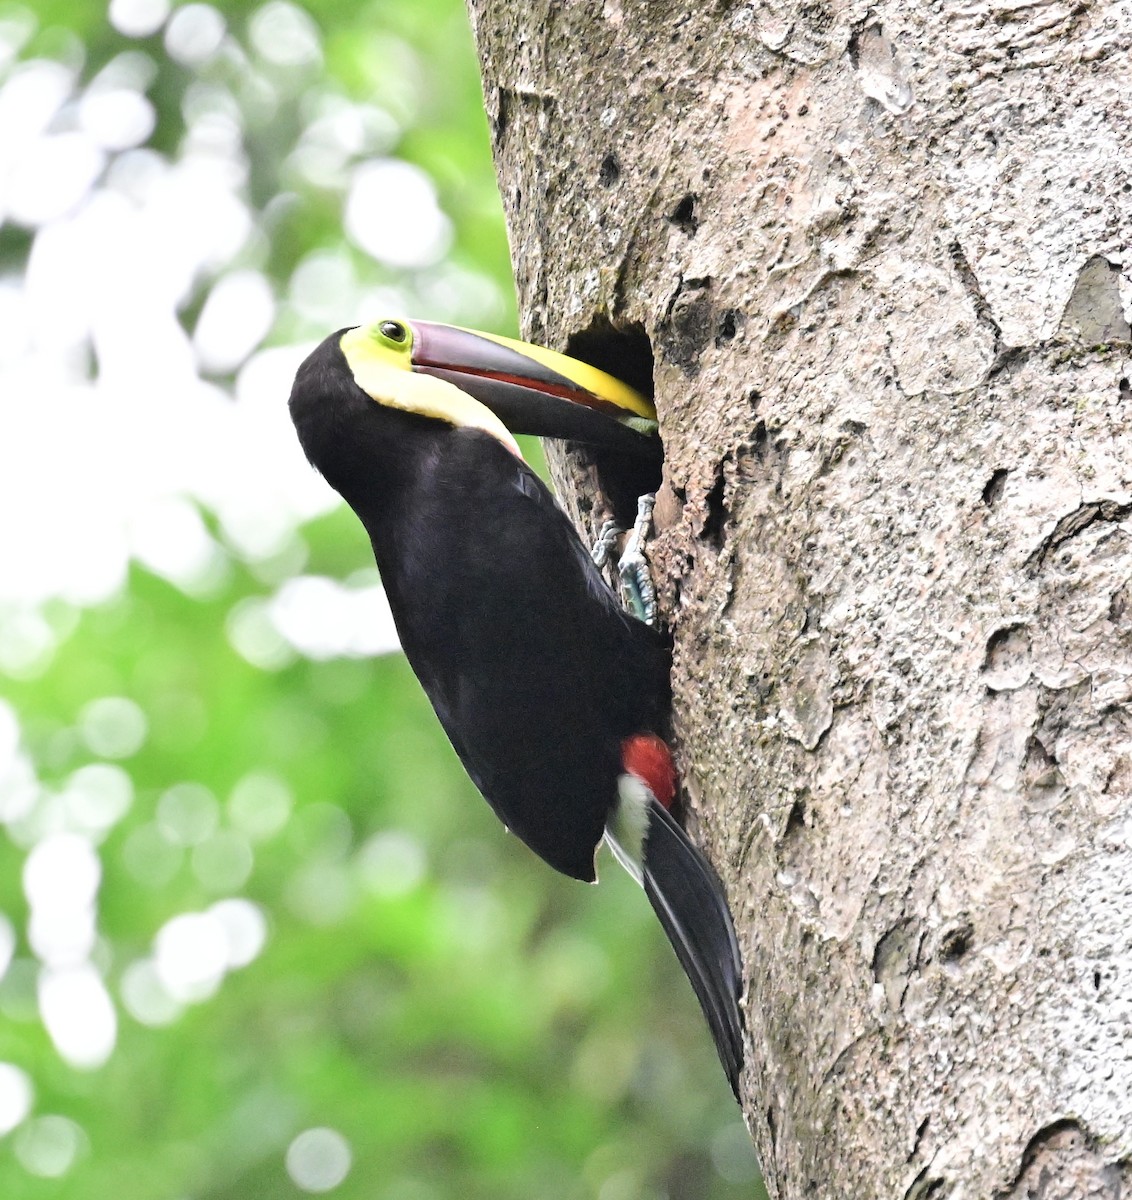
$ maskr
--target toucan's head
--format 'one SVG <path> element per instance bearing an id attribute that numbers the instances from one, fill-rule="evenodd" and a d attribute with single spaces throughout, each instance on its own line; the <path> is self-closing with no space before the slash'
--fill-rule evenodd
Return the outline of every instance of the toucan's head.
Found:
<path id="1" fill-rule="evenodd" d="M 347 423 L 369 402 L 455 426 L 481 428 L 518 453 L 512 434 L 519 433 L 572 440 L 647 458 L 656 454 L 656 415 L 652 403 L 631 387 L 603 371 L 560 353 L 499 336 L 431 322 L 393 318 L 339 331 L 328 338 L 301 364 L 290 399 L 291 411 L 308 456 L 322 469 L 313 441 L 344 434 Z"/>

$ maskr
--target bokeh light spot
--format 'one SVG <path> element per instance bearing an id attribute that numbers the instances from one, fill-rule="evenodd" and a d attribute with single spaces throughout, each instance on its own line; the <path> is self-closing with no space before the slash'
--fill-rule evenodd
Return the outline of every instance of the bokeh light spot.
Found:
<path id="1" fill-rule="evenodd" d="M 35 846 L 25 861 L 23 875 L 24 891 L 32 908 L 71 908 L 85 906 L 93 902 L 101 879 L 101 863 L 89 840 L 74 832 L 60 832 L 46 837 Z"/>
<path id="2" fill-rule="evenodd" d="M 0 912 L 0 981 L 4 978 L 12 961 L 16 945 L 16 934 L 14 926 L 6 914 Z"/>
<path id="3" fill-rule="evenodd" d="M 377 583 L 361 587 L 344 586 L 335 580 L 319 576 L 301 576 L 287 581 L 269 602 L 268 613 L 278 633 L 293 647 L 306 657 L 321 660 L 337 657 L 370 657 L 398 651 L 400 644 L 384 589 Z"/>
<path id="4" fill-rule="evenodd" d="M 82 1128 L 69 1119 L 58 1115 L 45 1115 L 25 1123 L 17 1133 L 14 1147 L 16 1158 L 28 1173 L 43 1178 L 60 1178 L 69 1171 L 87 1140 Z"/>
<path id="5" fill-rule="evenodd" d="M 63 794 L 68 820 L 81 832 L 97 835 L 102 834 L 125 816 L 132 804 L 134 792 L 131 778 L 121 767 L 107 763 L 93 763 L 79 768 L 69 776 Z"/>
<path id="6" fill-rule="evenodd" d="M 0 1136 L 6 1135 L 24 1121 L 30 1112 L 34 1097 L 34 1092 L 31 1080 L 25 1071 L 10 1063 L 0 1061 Z"/>
<path id="7" fill-rule="evenodd" d="M 148 728 L 146 716 L 138 704 L 127 697 L 105 697 L 93 701 L 84 706 L 79 715 L 78 725 L 81 738 L 90 750 L 101 757 L 116 759 L 129 757 L 137 753 L 144 743 Z"/>
<path id="8" fill-rule="evenodd" d="M 151 36 L 157 32 L 165 22 L 170 12 L 170 0 L 111 0 L 108 14 L 110 22 L 119 32 L 128 37 L 142 38 Z"/>
<path id="9" fill-rule="evenodd" d="M 172 880 L 180 867 L 183 857 L 182 849 L 168 840 L 154 823 L 147 823 L 132 831 L 126 841 L 122 853 L 124 865 L 131 876 L 140 883 L 152 889 L 162 888 Z"/>
<path id="10" fill-rule="evenodd" d="M 215 55 L 223 43 L 226 28 L 224 18 L 217 9 L 207 4 L 193 3 L 177 9 L 172 16 L 166 28 L 165 45 L 171 58 L 188 66 L 200 67 Z"/>
<path id="11" fill-rule="evenodd" d="M 371 893 L 384 898 L 392 898 L 406 894 L 416 888 L 424 877 L 426 862 L 424 850 L 417 838 L 403 831 L 390 830 L 378 834 L 367 840 L 358 852 L 356 863 L 362 883 Z"/>
<path id="12" fill-rule="evenodd" d="M 172 918 L 159 930 L 154 942 L 154 960 L 156 973 L 162 985 L 175 1000 L 188 1003 L 206 999 L 216 991 L 227 967 L 228 942 L 223 923 L 212 913 L 185 913 Z"/>
<path id="13" fill-rule="evenodd" d="M 342 1184 L 349 1172 L 352 1161 L 350 1146 L 346 1139 L 336 1130 L 324 1127 L 316 1127 L 304 1131 L 294 1138 L 286 1151 L 285 1162 L 288 1173 L 295 1185 L 305 1191 L 315 1193 L 327 1192 Z"/>
<path id="14" fill-rule="evenodd" d="M 167 1026 L 178 1019 L 184 1007 L 167 991 L 151 959 L 142 959 L 130 964 L 123 973 L 120 984 L 120 991 L 123 1004 L 131 1016 L 140 1023 L 152 1027 Z"/>
<path id="15" fill-rule="evenodd" d="M 248 28 L 253 46 L 263 58 L 280 66 L 295 67 L 321 60 L 321 44 L 318 27 L 306 12 L 285 0 L 272 0 L 253 14 Z"/>
<path id="16" fill-rule="evenodd" d="M 451 223 L 440 208 L 434 183 L 424 171 L 410 163 L 390 158 L 363 163 L 355 172 L 346 201 L 345 226 L 348 235 L 365 251 L 389 266 L 404 268 L 423 268 L 436 263 L 447 251 L 452 239 Z"/>
<path id="17" fill-rule="evenodd" d="M 57 968 L 44 967 L 39 980 L 39 1004 L 43 1022 L 59 1054 L 73 1066 L 83 1069 L 94 1069 L 106 1062 L 115 1047 L 117 1033 L 117 1018 L 113 1003 L 100 975 L 90 963 L 78 966 Z"/>
<path id="18" fill-rule="evenodd" d="M 237 832 L 222 830 L 197 845 L 192 853 L 192 869 L 201 885 L 213 893 L 231 892 L 241 888 L 250 876 L 254 862 L 251 848 L 246 837 Z"/>
<path id="19" fill-rule="evenodd" d="M 144 143 L 153 130 L 157 118 L 151 102 L 136 90 L 122 87 L 103 87 L 89 90 L 80 103 L 79 114 L 81 128 L 103 149 L 117 151 L 128 149 Z"/>
<path id="20" fill-rule="evenodd" d="M 12 678 L 28 681 L 41 676 L 50 664 L 55 648 L 55 639 L 51 629 L 41 613 L 21 605 L 12 607 L 4 606 L 0 616 L 0 671 Z"/>
<path id="21" fill-rule="evenodd" d="M 270 615 L 267 603 L 259 597 L 247 597 L 234 606 L 227 617 L 226 628 L 229 640 L 234 649 L 250 664 L 263 670 L 274 671 L 282 669 L 295 660 L 295 652 L 278 630 Z"/>
<path id="22" fill-rule="evenodd" d="M 243 776 L 234 787 L 228 801 L 228 813 L 233 824 L 254 841 L 263 841 L 277 834 L 285 825 L 295 804 L 291 791 L 283 780 L 269 772 L 255 771 Z"/>
<path id="23" fill-rule="evenodd" d="M 200 783 L 181 783 L 170 788 L 160 797 L 157 807 L 157 825 L 162 835 L 175 845 L 192 846 L 201 844 L 213 834 L 217 827 L 219 819 L 219 804 L 212 792 Z"/>
<path id="24" fill-rule="evenodd" d="M 262 909 L 250 901 L 239 897 L 222 900 L 212 905 L 208 911 L 222 926 L 226 940 L 226 961 L 229 968 L 239 968 L 247 965 L 258 956 L 266 942 L 268 930 L 267 921 Z"/>
<path id="25" fill-rule="evenodd" d="M 214 285 L 205 302 L 192 339 L 202 370 L 217 373 L 233 372 L 256 348 L 270 330 L 275 317 L 275 302 L 271 286 L 260 272 L 246 269 L 232 272 L 224 276 Z"/>

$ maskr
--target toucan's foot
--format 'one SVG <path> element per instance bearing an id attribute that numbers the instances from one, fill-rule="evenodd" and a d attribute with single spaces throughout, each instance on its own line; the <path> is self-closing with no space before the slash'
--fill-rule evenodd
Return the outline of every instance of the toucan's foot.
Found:
<path id="1" fill-rule="evenodd" d="M 611 519 L 604 522 L 591 549 L 591 556 L 596 566 L 603 569 L 609 561 L 613 549 L 619 536 L 626 531 Z"/>
<path id="2" fill-rule="evenodd" d="M 618 574 L 620 579 L 623 602 L 640 620 L 650 625 L 655 624 L 657 613 L 656 592 L 644 549 L 651 527 L 655 495 L 647 494 L 639 497 L 637 517 L 623 554 L 618 563 Z"/>

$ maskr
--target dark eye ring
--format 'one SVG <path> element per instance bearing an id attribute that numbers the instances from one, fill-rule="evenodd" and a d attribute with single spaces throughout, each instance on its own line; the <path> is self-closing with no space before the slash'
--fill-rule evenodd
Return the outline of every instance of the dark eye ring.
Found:
<path id="1" fill-rule="evenodd" d="M 395 321 L 389 320 L 381 323 L 380 330 L 383 335 L 392 341 L 398 343 L 402 343 L 406 340 L 407 332 L 404 325 Z"/>

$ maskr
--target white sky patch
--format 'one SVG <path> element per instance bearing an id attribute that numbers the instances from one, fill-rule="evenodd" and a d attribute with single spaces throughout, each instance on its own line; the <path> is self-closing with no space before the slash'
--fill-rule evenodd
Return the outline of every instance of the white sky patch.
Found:
<path id="1" fill-rule="evenodd" d="M 57 133 L 51 123 L 74 97 L 75 73 L 55 62 L 17 66 L 0 88 L 0 192 L 37 231 L 24 277 L 0 282 L 0 508 L 19 517 L 0 524 L 0 672 L 31 679 L 48 667 L 59 639 L 36 610 L 48 599 L 61 598 L 80 608 L 103 602 L 121 590 L 132 558 L 193 596 L 215 594 L 233 555 L 249 562 L 302 561 L 296 528 L 341 502 L 303 458 L 285 406 L 296 368 L 310 346 L 256 350 L 276 320 L 277 302 L 264 275 L 253 269 L 230 271 L 212 284 L 192 338 L 181 325 L 178 312 L 201 284 L 261 238 L 242 193 L 247 175 L 237 108 L 224 90 L 204 83 L 187 97 L 193 129 L 177 162 L 145 149 L 125 149 L 96 184 L 107 151 L 133 144 L 153 116 L 144 93 L 155 69 L 147 54 L 130 50 L 107 65 L 74 106 L 77 125 Z M 346 221 L 355 240 L 392 266 L 434 265 L 450 244 L 452 229 L 423 170 L 391 157 L 355 166 Z M 247 658 L 270 669 L 289 659 L 294 648 L 275 626 L 284 624 L 296 642 L 312 643 L 311 596 L 320 595 L 336 614 L 360 612 L 359 598 L 304 583 L 263 612 L 234 615 L 232 637 Z M 111 22 L 142 37 L 161 26 L 183 61 L 196 63 L 214 52 L 226 34 L 217 8 L 193 3 L 171 12 L 166 0 L 113 0 Z M 287 299 L 292 309 L 327 329 L 354 318 L 362 298 L 347 256 L 314 255 L 296 270 Z M 341 156 L 344 186 L 351 159 L 383 145 L 395 125 L 386 112 L 342 103 L 324 114 L 322 140 Z M 282 65 L 309 60 L 315 31 L 301 9 L 279 0 L 256 13 L 253 33 L 265 56 Z M 364 630 L 352 628 L 339 649 L 320 645 L 318 653 L 378 653 L 395 648 L 388 616 L 377 609 Z M 237 369 L 236 399 L 197 377 L 199 368 L 220 373 Z M 212 537 L 196 510 L 198 503 L 218 517 L 221 539 Z M 405 298 L 385 288 L 368 300 L 401 309 Z M 215 140 L 217 119 L 234 126 L 233 136 Z M 255 464 L 255 487 L 248 486 L 248 463 Z"/>
<path id="2" fill-rule="evenodd" d="M 400 644 L 386 596 L 379 583 L 354 588 L 322 576 L 301 576 L 285 582 L 268 604 L 268 613 L 274 627 L 287 643 L 306 657 L 321 660 L 339 657 L 369 657 L 397 651 Z"/>
<path id="3" fill-rule="evenodd" d="M 27 1073 L 13 1064 L 0 1061 L 0 1137 L 9 1133 L 26 1119 L 30 1112 L 34 1097 L 34 1092 L 31 1080 Z"/>
<path id="4" fill-rule="evenodd" d="M 187 591 L 206 591 L 223 567 L 220 550 L 186 500 L 193 497 L 217 513 L 229 546 L 251 560 L 274 556 L 290 542 L 299 523 L 334 508 L 340 501 L 304 460 L 287 413 L 286 400 L 302 351 L 268 351 L 254 357 L 241 372 L 236 405 L 215 389 L 192 379 L 189 344 L 177 333 L 183 350 L 146 365 L 153 375 L 119 387 L 66 386 L 36 388 L 31 376 L 34 359 L 27 360 L 28 377 L 0 366 L 0 506 L 22 517 L 0 524 L 0 558 L 11 567 L 0 575 L 0 602 L 35 604 L 57 595 L 80 605 L 104 601 L 122 586 L 130 552 Z M 36 662 L 43 651 L 30 630 L 9 651 L 14 665 Z M 54 444 L 51 469 L 46 472 L 36 448 Z M 248 462 L 256 465 L 256 488 L 247 488 Z M 159 394 L 150 385 L 154 378 L 165 379 Z M 23 400 L 35 393 L 35 405 Z"/>
<path id="5" fill-rule="evenodd" d="M 339 251 L 319 250 L 310 253 L 302 259 L 292 274 L 290 282 L 290 300 L 299 313 L 316 324 L 323 324 L 330 332 L 341 324 L 340 296 L 354 294 L 357 287 L 357 279 L 353 264 L 348 254 Z"/>
<path id="6" fill-rule="evenodd" d="M 216 283 L 206 299 L 193 336 L 193 343 L 202 370 L 218 373 L 232 371 L 242 364 L 269 332 L 275 319 L 275 302 L 270 284 L 260 272 L 246 269 L 232 272 L 224 276 Z"/>
<path id="7" fill-rule="evenodd" d="M 436 264 L 448 250 L 452 239 L 451 223 L 440 208 L 434 184 L 425 172 L 413 164 L 396 159 L 388 158 L 363 163 L 355 171 L 348 195 L 345 212 L 345 231 L 359 246 L 381 262 L 399 268 L 422 268 Z"/>
<path id="8" fill-rule="evenodd" d="M 92 965 L 88 963 L 77 966 L 58 968 L 46 967 L 41 971 L 38 988 L 40 1013 L 47 1031 L 60 1055 L 72 1065 L 84 1069 L 93 1069 L 102 1065 L 113 1051 L 117 1036 L 117 1016 L 111 999 L 101 977 Z"/>
<path id="9" fill-rule="evenodd" d="M 47 129 L 52 120 L 69 97 L 74 84 L 74 73 L 61 63 L 40 59 L 16 67 L 0 89 L 0 184 L 0 194 L 6 194 L 8 181 L 21 154 L 27 151 Z"/>
<path id="10" fill-rule="evenodd" d="M 27 226 L 41 225 L 59 219 L 77 207 L 86 195 L 106 163 L 105 153 L 92 138 L 80 130 L 41 137 L 26 148 L 13 163 L 10 174 L 5 183 L 5 206 L 9 219 Z"/>
<path id="11" fill-rule="evenodd" d="M 285 1155 L 285 1163 L 288 1174 L 296 1186 L 306 1192 L 315 1193 L 327 1192 L 339 1186 L 346 1179 L 352 1164 L 352 1155 L 349 1143 L 341 1133 L 328 1127 L 316 1127 L 302 1131 L 290 1144 Z"/>
<path id="12" fill-rule="evenodd" d="M 189 595 L 204 597 L 214 593 L 226 580 L 228 573 L 228 558 L 208 530 L 197 507 L 183 496 L 161 496 L 142 509 L 127 515 L 127 533 L 129 549 L 135 559 L 156 575 L 174 584 Z"/>

